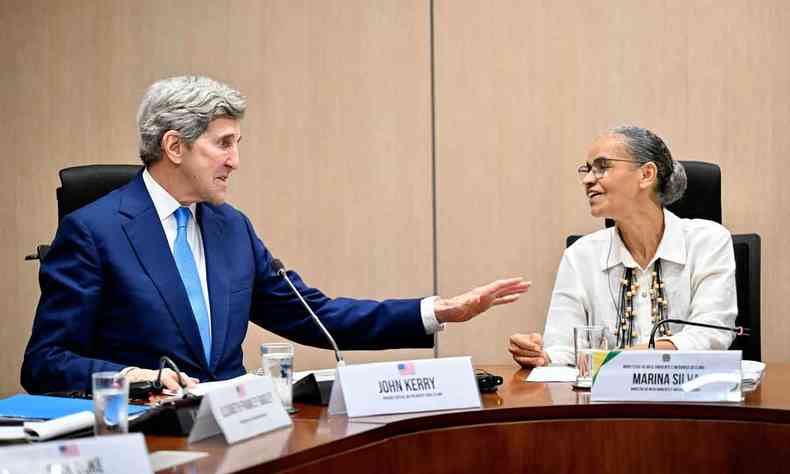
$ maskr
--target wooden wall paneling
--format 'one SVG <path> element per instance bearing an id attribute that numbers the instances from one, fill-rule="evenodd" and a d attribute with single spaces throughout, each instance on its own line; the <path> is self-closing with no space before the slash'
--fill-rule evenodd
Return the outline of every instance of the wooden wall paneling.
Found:
<path id="1" fill-rule="evenodd" d="M 429 27 L 427 2 L 268 2 L 261 16 L 266 26 L 255 31 L 259 70 L 245 87 L 259 108 L 250 110 L 244 133 L 244 172 L 236 174 L 237 188 L 248 192 L 233 196 L 243 209 L 249 209 L 255 226 L 270 250 L 311 284 L 330 294 L 369 298 L 422 296 L 432 294 L 432 263 Z M 351 361 L 387 360 L 431 356 L 431 350 L 345 353 Z M 330 352 L 298 347 L 296 368 L 331 367 L 335 361 Z M 248 367 L 258 366 L 258 345 L 271 337 L 253 327 L 244 348 Z"/>
<path id="2" fill-rule="evenodd" d="M 441 355 L 473 353 L 476 363 L 500 363 L 509 360 L 505 342 L 512 332 L 542 331 L 554 279 L 567 234 L 590 232 L 603 224 L 588 215 L 587 205 L 572 170 L 597 135 L 608 127 L 628 123 L 646 126 L 665 138 L 676 158 L 709 160 L 724 167 L 724 223 L 734 232 L 759 232 L 763 238 L 764 263 L 776 262 L 763 272 L 764 358 L 785 361 L 790 355 L 786 343 L 790 327 L 778 307 L 789 282 L 781 263 L 789 261 L 784 242 L 788 193 L 781 183 L 787 137 L 790 97 L 786 94 L 790 64 L 786 27 L 788 11 L 783 2 L 626 2 L 482 2 L 439 0 L 435 1 L 437 120 L 436 132 L 438 215 L 437 229 L 440 293 L 450 293 L 500 274 L 522 274 L 534 282 L 524 301 L 441 335 Z M 482 345 L 479 334 L 487 334 Z"/>
<path id="3" fill-rule="evenodd" d="M 0 217 L 13 224 L 3 227 L 0 254 L 6 269 L 0 282 L 8 316 L 0 321 L 4 342 L 0 390 L 10 392 L 18 390 L 19 369 L 38 298 L 37 264 L 21 261 L 36 243 L 51 240 L 56 227 L 55 189 L 58 169 L 80 163 L 138 163 L 135 112 L 145 88 L 156 79 L 179 74 L 205 74 L 238 86 L 248 97 L 249 107 L 244 124 L 240 171 L 233 176 L 230 201 L 248 215 L 266 244 L 291 267 L 299 270 L 308 282 L 334 295 L 381 298 L 428 295 L 432 290 L 432 247 L 430 169 L 430 104 L 428 1 L 384 2 L 205 1 L 139 2 L 78 0 L 62 2 L 4 0 L 0 6 L 4 38 L 0 48 L 3 60 L 1 98 L 6 121 L 0 136 L 10 165 L 0 182 L 3 195 Z M 298 348 L 297 369 L 332 365 L 331 352 Z M 248 368 L 258 368 L 258 344 L 275 336 L 253 328 L 245 345 Z M 430 356 L 431 350 L 350 355 L 351 360 L 386 359 Z"/>

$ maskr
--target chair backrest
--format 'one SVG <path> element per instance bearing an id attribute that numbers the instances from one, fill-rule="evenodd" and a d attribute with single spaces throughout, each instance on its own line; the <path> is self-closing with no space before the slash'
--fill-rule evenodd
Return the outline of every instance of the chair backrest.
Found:
<path id="1" fill-rule="evenodd" d="M 105 164 L 101 165 L 88 165 L 71 167 L 62 169 L 59 173 L 62 186 L 56 189 L 56 194 L 58 205 L 58 221 L 62 220 L 64 216 L 90 203 L 119 187 L 127 183 L 142 169 L 142 165 L 114 165 Z"/>
<path id="2" fill-rule="evenodd" d="M 758 234 L 740 234 L 733 236 L 733 241 L 736 264 L 736 286 L 738 306 L 738 314 L 735 325 L 750 328 L 750 336 L 736 338 L 730 348 L 743 350 L 743 359 L 761 361 L 761 318 L 760 303 L 761 281 L 761 241 Z"/>
<path id="3" fill-rule="evenodd" d="M 721 186 L 721 171 L 719 165 L 700 161 L 680 161 L 686 170 L 687 178 L 687 188 L 682 198 L 666 207 L 666 208 L 681 218 L 700 218 L 722 223 Z M 607 218 L 605 222 L 606 227 L 611 227 L 615 223 Z"/>

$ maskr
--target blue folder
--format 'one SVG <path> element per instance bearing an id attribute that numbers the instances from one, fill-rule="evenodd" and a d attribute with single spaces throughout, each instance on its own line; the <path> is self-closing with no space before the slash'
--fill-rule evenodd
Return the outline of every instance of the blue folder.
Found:
<path id="1" fill-rule="evenodd" d="M 93 401 L 88 399 L 68 398 L 23 394 L 19 394 L 0 400 L 0 417 L 34 419 L 47 420 L 61 417 L 84 411 L 93 411 Z M 130 416 L 148 410 L 147 406 L 129 405 L 128 412 Z"/>

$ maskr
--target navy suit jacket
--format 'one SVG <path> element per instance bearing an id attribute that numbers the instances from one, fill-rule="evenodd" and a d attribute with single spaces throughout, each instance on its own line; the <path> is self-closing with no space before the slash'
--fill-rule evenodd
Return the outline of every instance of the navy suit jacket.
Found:
<path id="1" fill-rule="evenodd" d="M 90 390 L 92 372 L 121 370 L 127 365 L 158 370 L 160 356 L 168 355 L 184 372 L 203 381 L 231 378 L 244 373 L 241 348 L 249 322 L 303 344 L 328 348 L 328 343 L 282 278 L 271 271 L 272 256 L 255 233 L 247 217 L 229 205 L 197 204 L 196 218 L 203 238 L 211 313 L 212 343 L 210 364 L 205 360 L 198 330 L 188 298 L 155 208 L 140 174 L 127 185 L 66 216 L 60 224 L 50 250 L 40 267 L 41 296 L 21 372 L 22 386 L 31 393 L 71 390 Z M 376 301 L 328 297 L 307 285 L 294 273 L 288 274 L 343 349 L 381 349 L 401 347 L 431 347 L 434 338 L 425 334 L 420 314 L 420 302 L 415 299 Z"/>

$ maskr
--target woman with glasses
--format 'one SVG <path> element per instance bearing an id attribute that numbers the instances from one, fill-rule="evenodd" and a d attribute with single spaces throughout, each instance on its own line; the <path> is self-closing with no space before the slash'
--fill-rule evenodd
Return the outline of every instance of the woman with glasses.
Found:
<path id="1" fill-rule="evenodd" d="M 610 348 L 646 348 L 653 325 L 664 319 L 680 319 L 717 325 L 733 326 L 737 313 L 734 255 L 730 232 L 716 222 L 699 219 L 681 219 L 664 207 L 680 199 L 686 187 L 686 176 L 682 165 L 673 159 L 663 140 L 648 130 L 637 127 L 617 127 L 599 137 L 589 150 L 586 161 L 576 169 L 593 217 L 614 219 L 615 226 L 583 237 L 566 250 L 561 261 L 552 296 L 544 334 L 515 334 L 511 336 L 509 349 L 515 361 L 525 367 L 573 363 L 573 326 L 602 325 L 608 330 Z M 655 348 L 667 350 L 694 350 L 727 349 L 734 336 L 730 332 L 690 326 L 663 324 L 659 330 Z"/>

